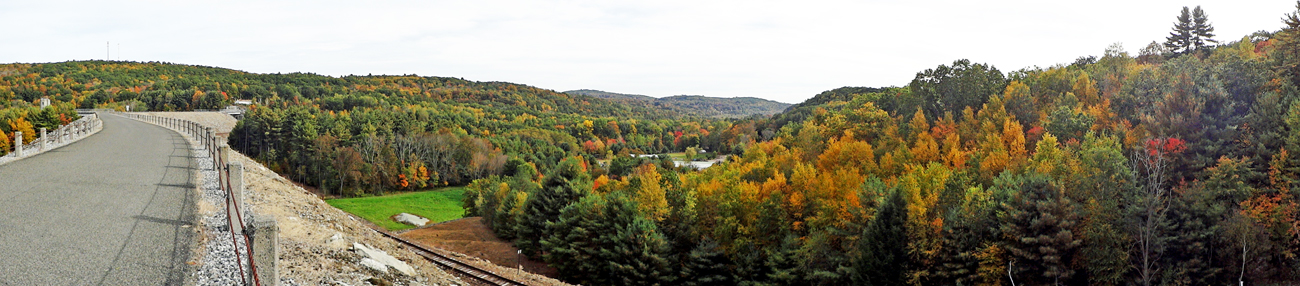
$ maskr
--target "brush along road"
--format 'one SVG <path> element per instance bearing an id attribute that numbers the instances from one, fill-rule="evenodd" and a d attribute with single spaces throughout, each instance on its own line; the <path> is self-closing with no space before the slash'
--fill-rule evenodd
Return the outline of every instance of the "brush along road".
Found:
<path id="1" fill-rule="evenodd" d="M 101 116 L 105 126 L 100 133 L 56 150 L 0 166 L 0 285 L 181 285 L 193 270 L 187 263 L 195 249 L 195 163 L 186 140 L 177 133 L 160 127 L 116 116 Z"/>

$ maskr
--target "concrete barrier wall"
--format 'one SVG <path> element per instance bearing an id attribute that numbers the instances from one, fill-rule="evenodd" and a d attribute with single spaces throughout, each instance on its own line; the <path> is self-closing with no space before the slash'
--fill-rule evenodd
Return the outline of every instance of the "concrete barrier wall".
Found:
<path id="1" fill-rule="evenodd" d="M 15 132 L 13 147 L 17 146 L 14 151 L 0 157 L 0 165 L 35 155 L 64 146 L 97 133 L 102 129 L 102 122 L 98 114 L 83 114 L 81 118 L 53 130 L 40 129 L 37 134 L 21 134 L 21 132 Z M 34 136 L 38 138 L 29 144 L 21 144 L 22 138 L 30 138 Z"/>

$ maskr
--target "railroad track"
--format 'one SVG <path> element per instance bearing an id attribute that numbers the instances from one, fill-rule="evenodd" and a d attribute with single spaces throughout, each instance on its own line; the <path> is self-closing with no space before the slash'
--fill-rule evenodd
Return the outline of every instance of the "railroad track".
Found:
<path id="1" fill-rule="evenodd" d="M 477 279 L 492 285 L 507 286 L 527 286 L 526 284 L 504 277 L 487 270 L 482 269 L 446 255 L 438 251 L 428 248 L 405 239 L 381 229 L 374 228 L 374 230 L 394 240 L 416 249 L 415 253 L 427 259 L 445 267 L 451 268 L 460 273 Z"/>

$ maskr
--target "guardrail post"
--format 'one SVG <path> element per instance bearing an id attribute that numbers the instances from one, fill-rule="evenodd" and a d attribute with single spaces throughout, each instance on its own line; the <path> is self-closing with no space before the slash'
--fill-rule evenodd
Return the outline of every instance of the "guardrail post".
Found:
<path id="1" fill-rule="evenodd" d="M 221 144 L 219 148 L 217 149 L 218 151 L 218 155 L 221 163 L 222 162 L 228 163 L 232 162 L 230 159 L 230 152 L 231 150 L 228 145 L 224 144 Z"/>
<path id="2" fill-rule="evenodd" d="M 216 141 L 214 137 L 214 130 L 210 127 L 206 127 L 205 143 L 207 148 L 211 151 L 216 151 L 217 149 Z"/>
<path id="3" fill-rule="evenodd" d="M 252 257 L 253 263 L 255 267 L 258 280 L 263 285 L 270 286 L 279 285 L 278 280 L 277 265 L 279 248 L 278 245 L 278 228 L 275 218 L 269 215 L 254 215 L 250 226 L 251 238 L 250 242 L 253 250 Z"/>
<path id="4" fill-rule="evenodd" d="M 23 157 L 24 153 L 22 141 L 22 132 L 14 132 L 15 136 L 15 144 L 14 142 L 16 157 Z"/>
<path id="5" fill-rule="evenodd" d="M 49 138 L 48 137 L 47 129 L 45 128 L 40 128 L 41 136 L 39 137 L 40 143 L 40 148 L 39 152 L 44 152 L 48 150 L 48 145 L 47 143 Z"/>
<path id="6" fill-rule="evenodd" d="M 235 215 L 241 218 L 245 218 L 248 211 L 244 203 L 244 182 L 243 177 L 244 169 L 242 163 L 235 162 L 227 163 L 228 173 L 228 179 L 230 182 L 231 194 L 234 200 L 235 207 L 238 211 Z M 231 218 L 233 221 L 236 228 L 231 230 L 235 233 L 242 233 L 243 227 L 239 225 L 240 219 L 238 218 Z"/>

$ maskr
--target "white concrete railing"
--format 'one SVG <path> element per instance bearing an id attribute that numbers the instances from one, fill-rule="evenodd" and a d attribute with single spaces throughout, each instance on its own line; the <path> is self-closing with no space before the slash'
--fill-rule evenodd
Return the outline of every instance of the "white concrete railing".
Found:
<path id="1" fill-rule="evenodd" d="M 42 127 L 40 130 L 40 135 L 37 140 L 33 140 L 30 144 L 22 144 L 22 138 L 26 136 L 34 136 L 37 134 L 23 134 L 20 132 L 14 132 L 14 142 L 13 146 L 17 146 L 14 151 L 0 157 L 0 164 L 4 164 L 10 162 L 23 158 L 32 156 L 67 145 L 94 134 L 98 133 L 103 128 L 102 123 L 97 114 L 85 114 L 79 119 L 59 127 L 51 132 Z"/>

